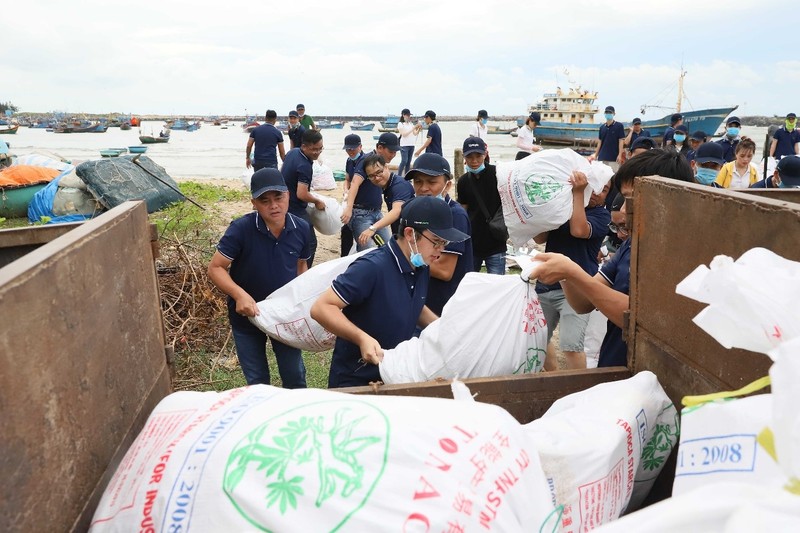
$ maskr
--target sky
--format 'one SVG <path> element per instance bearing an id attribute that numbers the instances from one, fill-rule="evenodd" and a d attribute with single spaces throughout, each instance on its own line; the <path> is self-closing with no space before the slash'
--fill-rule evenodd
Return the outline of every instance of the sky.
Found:
<path id="1" fill-rule="evenodd" d="M 545 93 L 576 84 L 599 93 L 598 106 L 614 105 L 619 119 L 655 118 L 674 112 L 681 64 L 686 71 L 684 110 L 739 105 L 738 115 L 782 115 L 800 110 L 800 49 L 797 45 L 798 0 L 672 0 L 664 2 L 633 0 L 504 1 L 480 0 L 318 1 L 162 0 L 3 0 L 4 23 L 0 81 L 0 102 L 13 102 L 21 111 L 109 112 L 170 115 L 263 115 L 268 107 L 283 115 L 302 102 L 311 116 L 398 114 L 404 106 L 420 117 L 429 108 L 441 115 L 471 115 L 484 108 L 492 115 L 521 115 Z M 642 104 L 653 106 L 640 114 Z"/>

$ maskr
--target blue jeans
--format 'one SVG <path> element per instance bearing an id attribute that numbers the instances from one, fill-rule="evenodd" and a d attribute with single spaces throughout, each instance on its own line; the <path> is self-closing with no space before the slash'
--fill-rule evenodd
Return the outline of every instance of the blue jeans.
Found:
<path id="1" fill-rule="evenodd" d="M 309 247 L 310 255 L 307 264 L 308 268 L 311 268 L 314 260 L 316 249 L 318 244 L 315 230 L 310 218 L 309 214 L 304 210 L 301 212 L 291 212 L 295 215 L 309 223 L 310 228 L 309 243 Z"/>
<path id="2" fill-rule="evenodd" d="M 235 326 L 232 321 L 232 330 L 238 358 L 248 385 L 257 384 L 270 384 L 270 372 L 267 359 L 266 346 L 268 336 L 251 324 Z M 283 387 L 289 389 L 306 388 L 306 371 L 302 357 L 301 350 L 286 345 L 270 337 L 272 348 L 275 354 Z"/>
<path id="3" fill-rule="evenodd" d="M 372 225 L 382 219 L 383 215 L 379 210 L 369 210 L 354 207 L 349 224 L 355 243 L 359 236 Z M 379 234 L 387 243 L 391 236 L 388 229 L 384 227 L 378 230 L 377 234 Z M 377 246 L 370 238 L 365 246 L 357 245 L 357 251 L 360 251 Z"/>
<path id="4" fill-rule="evenodd" d="M 487 273 L 492 274 L 504 275 L 506 266 L 505 253 L 501 252 L 487 256 L 481 256 L 473 255 L 474 272 L 479 272 L 482 264 L 485 260 Z"/>
<path id="5" fill-rule="evenodd" d="M 416 147 L 412 146 L 400 146 L 401 160 L 398 171 L 398 175 L 403 176 L 411 169 L 411 161 L 413 157 L 414 149 Z"/>

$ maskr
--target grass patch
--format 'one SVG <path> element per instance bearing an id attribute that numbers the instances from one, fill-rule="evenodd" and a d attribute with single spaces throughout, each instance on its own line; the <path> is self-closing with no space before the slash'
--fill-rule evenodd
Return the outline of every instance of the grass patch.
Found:
<path id="1" fill-rule="evenodd" d="M 0 229 L 10 229 L 22 227 L 27 227 L 31 225 L 27 217 L 15 218 L 8 218 L 0 217 Z"/>

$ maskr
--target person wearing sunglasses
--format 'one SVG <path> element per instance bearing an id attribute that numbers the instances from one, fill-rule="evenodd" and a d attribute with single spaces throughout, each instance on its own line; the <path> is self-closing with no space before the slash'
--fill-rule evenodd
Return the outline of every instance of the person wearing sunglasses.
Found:
<path id="1" fill-rule="evenodd" d="M 470 237 L 454 227 L 451 208 L 442 200 L 431 196 L 415 197 L 404 203 L 401 210 L 399 231 L 387 243 L 357 258 L 344 273 L 340 274 L 312 306 L 311 317 L 336 336 L 328 383 L 329 388 L 367 385 L 381 379 L 378 365 L 383 357 L 383 349 L 393 349 L 401 342 L 412 338 L 418 328 L 424 328 L 439 317 L 425 305 L 430 281 L 430 266 L 436 262 L 450 243 L 465 241 Z"/>

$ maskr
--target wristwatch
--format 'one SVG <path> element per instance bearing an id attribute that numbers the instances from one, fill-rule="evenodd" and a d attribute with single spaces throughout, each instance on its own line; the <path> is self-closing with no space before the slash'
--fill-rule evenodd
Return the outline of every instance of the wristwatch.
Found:
<path id="1" fill-rule="evenodd" d="M 376 232 L 376 229 L 374 225 L 370 225 L 368 228 L 370 231 L 375 232 Z"/>

